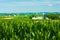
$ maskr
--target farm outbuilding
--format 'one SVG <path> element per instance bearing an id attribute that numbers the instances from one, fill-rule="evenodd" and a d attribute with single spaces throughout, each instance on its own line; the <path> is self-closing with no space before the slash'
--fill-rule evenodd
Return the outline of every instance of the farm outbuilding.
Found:
<path id="1" fill-rule="evenodd" d="M 40 17 L 32 17 L 33 20 L 40 20 L 44 19 L 42 16 Z M 49 18 L 47 16 L 45 19 L 49 20 Z"/>
<path id="2" fill-rule="evenodd" d="M 46 13 L 42 13 L 42 16 L 40 16 L 32 17 L 33 20 L 40 20 L 45 19 L 49 20 L 49 19 L 46 15 Z"/>

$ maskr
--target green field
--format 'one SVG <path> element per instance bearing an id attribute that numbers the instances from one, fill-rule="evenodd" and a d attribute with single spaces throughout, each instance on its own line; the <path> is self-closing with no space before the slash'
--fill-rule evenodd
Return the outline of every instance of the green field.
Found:
<path id="1" fill-rule="evenodd" d="M 22 15 L 18 16 L 6 16 L 0 17 L 0 40 L 60 40 L 60 20 L 34 20 L 30 19 L 30 16 L 25 16 Z M 8 18 L 13 18 L 11 19 Z"/>

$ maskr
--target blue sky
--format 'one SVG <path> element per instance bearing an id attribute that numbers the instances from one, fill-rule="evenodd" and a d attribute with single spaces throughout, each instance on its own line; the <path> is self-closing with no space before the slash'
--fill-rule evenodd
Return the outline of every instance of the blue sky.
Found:
<path id="1" fill-rule="evenodd" d="M 16 12 L 14 13 L 25 12 L 60 12 L 60 0 L 0 0 L 0 13 L 5 13 L 3 12 L 8 13 L 14 12 L 12 13 Z"/>

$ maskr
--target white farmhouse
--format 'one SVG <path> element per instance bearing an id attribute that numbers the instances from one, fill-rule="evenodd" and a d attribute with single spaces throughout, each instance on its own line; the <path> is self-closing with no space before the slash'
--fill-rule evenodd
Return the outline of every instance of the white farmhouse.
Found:
<path id="1" fill-rule="evenodd" d="M 41 16 L 39 17 L 32 17 L 33 20 L 41 20 L 45 18 Z M 47 16 L 45 19 L 49 20 L 49 18 Z"/>
<path id="2" fill-rule="evenodd" d="M 36 19 L 40 20 L 43 19 L 42 15 L 41 17 L 32 17 L 33 20 L 38 20 Z"/>

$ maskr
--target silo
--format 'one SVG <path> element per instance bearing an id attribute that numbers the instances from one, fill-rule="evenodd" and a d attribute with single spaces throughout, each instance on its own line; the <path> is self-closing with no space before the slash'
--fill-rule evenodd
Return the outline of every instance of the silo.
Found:
<path id="1" fill-rule="evenodd" d="M 46 12 L 43 12 L 43 19 L 47 18 L 46 17 Z"/>

